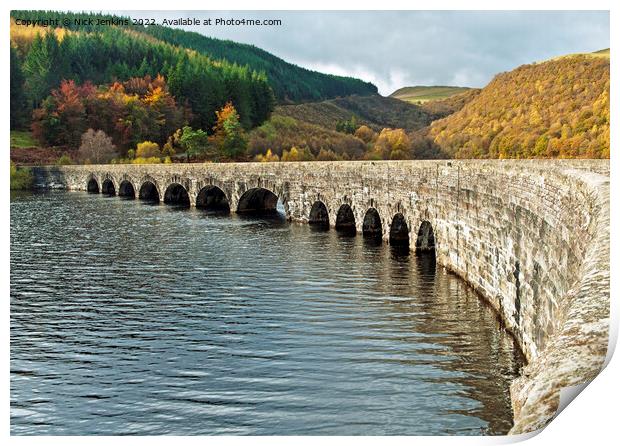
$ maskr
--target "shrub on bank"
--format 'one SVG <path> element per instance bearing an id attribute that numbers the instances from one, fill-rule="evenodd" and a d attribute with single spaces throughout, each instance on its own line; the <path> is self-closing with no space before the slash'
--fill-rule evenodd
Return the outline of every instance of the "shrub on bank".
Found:
<path id="1" fill-rule="evenodd" d="M 158 144 L 154 142 L 150 141 L 144 141 L 144 142 L 137 144 L 137 148 L 135 154 L 136 158 L 150 158 L 157 157 L 161 156 L 161 152 Z"/>
<path id="2" fill-rule="evenodd" d="M 11 162 L 10 165 L 10 190 L 27 190 L 32 188 L 33 184 L 33 177 L 31 169 L 26 167 L 17 167 L 15 163 Z"/>
<path id="3" fill-rule="evenodd" d="M 56 165 L 70 165 L 74 163 L 69 155 L 65 153 L 61 157 L 60 156 L 56 162 Z"/>

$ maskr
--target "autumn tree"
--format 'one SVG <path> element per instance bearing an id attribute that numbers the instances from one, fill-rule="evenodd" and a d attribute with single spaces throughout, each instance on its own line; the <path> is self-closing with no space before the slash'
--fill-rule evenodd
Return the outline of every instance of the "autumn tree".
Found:
<path id="1" fill-rule="evenodd" d="M 337 161 L 342 160 L 342 157 L 337 154 L 331 150 L 329 150 L 321 149 L 317 155 L 316 158 L 317 161 Z"/>
<path id="2" fill-rule="evenodd" d="M 138 144 L 137 144 L 135 156 L 138 158 L 148 158 L 159 157 L 161 156 L 161 152 L 158 144 L 154 142 L 150 141 L 144 141 Z"/>
<path id="3" fill-rule="evenodd" d="M 376 136 L 375 132 L 369 127 L 365 125 L 362 125 L 355 131 L 354 136 L 355 136 L 360 139 L 366 143 L 371 143 Z"/>
<path id="4" fill-rule="evenodd" d="M 276 154 L 273 153 L 271 149 L 268 149 L 266 153 L 264 154 L 259 154 L 254 157 L 255 161 L 260 162 L 276 162 L 280 161 L 280 157 Z"/>
<path id="5" fill-rule="evenodd" d="M 408 136 L 403 129 L 392 129 L 384 128 L 378 136 L 373 150 L 383 159 L 406 159 L 410 158 L 410 141 Z"/>
<path id="6" fill-rule="evenodd" d="M 79 156 L 82 162 L 88 162 L 96 164 L 103 164 L 108 162 L 117 155 L 116 146 L 112 143 L 112 139 L 101 130 L 88 129 L 81 137 L 81 144 L 78 151 Z"/>
<path id="7" fill-rule="evenodd" d="M 237 157 L 245 152 L 247 146 L 247 142 L 243 128 L 240 122 L 239 116 L 235 108 L 231 102 L 228 102 L 222 109 L 216 112 L 217 120 L 216 124 L 213 128 L 214 133 L 211 140 L 217 150 L 224 156 L 231 158 Z"/>
<path id="8" fill-rule="evenodd" d="M 162 155 L 164 156 L 171 157 L 175 155 L 178 149 L 182 149 L 180 140 L 183 133 L 183 129 L 177 129 L 173 134 L 168 137 L 167 141 L 162 148 Z"/>
<path id="9" fill-rule="evenodd" d="M 294 146 L 289 150 L 284 150 L 280 159 L 280 160 L 284 162 L 289 161 L 289 162 L 298 161 L 310 161 L 314 159 L 314 157 L 308 148 L 306 147 L 302 149 L 298 149 L 298 148 Z"/>
<path id="10" fill-rule="evenodd" d="M 164 144 L 169 136 L 185 124 L 185 113 L 182 107 L 177 106 L 175 100 L 170 94 L 163 77 L 159 76 L 153 79 L 148 75 L 143 78 L 133 78 L 123 83 L 117 82 L 97 88 L 88 82 L 79 85 L 72 80 L 62 81 L 59 88 L 52 90 L 52 92 L 33 113 L 32 129 L 35 137 L 44 145 L 77 146 L 81 135 L 87 128 L 100 129 L 113 138 L 114 143 L 124 151 L 143 141 L 153 141 L 159 144 Z"/>
<path id="11" fill-rule="evenodd" d="M 71 80 L 61 82 L 58 89 L 53 90 L 51 95 L 44 100 L 41 107 L 33 112 L 32 134 L 43 144 L 74 147 L 80 144 L 81 136 L 88 127 L 94 127 L 88 125 L 84 99 L 95 91 L 94 87 L 88 83 L 80 86 Z"/>

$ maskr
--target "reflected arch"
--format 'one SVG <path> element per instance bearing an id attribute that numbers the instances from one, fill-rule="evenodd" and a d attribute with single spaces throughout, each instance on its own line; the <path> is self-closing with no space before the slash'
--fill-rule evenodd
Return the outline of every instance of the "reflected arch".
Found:
<path id="1" fill-rule="evenodd" d="M 120 183 L 118 195 L 121 197 L 128 198 L 135 198 L 135 190 L 133 185 L 130 181 L 126 180 L 125 180 Z"/>
<path id="2" fill-rule="evenodd" d="M 139 199 L 151 202 L 160 202 L 160 196 L 158 190 L 156 186 L 153 182 L 149 181 L 145 181 L 141 186 L 139 192 Z"/>
<path id="3" fill-rule="evenodd" d="M 342 204 L 337 213 L 335 228 L 336 230 L 353 236 L 356 232 L 356 226 L 355 217 L 351 206 L 347 204 Z"/>
<path id="4" fill-rule="evenodd" d="M 113 181 L 109 179 L 105 179 L 102 184 L 102 193 L 109 196 L 113 196 L 117 194 L 116 193 L 115 187 Z"/>
<path id="5" fill-rule="evenodd" d="M 94 177 L 92 177 L 88 180 L 87 185 L 87 189 L 88 193 L 94 193 L 98 194 L 100 190 L 99 185 L 97 181 Z"/>
<path id="6" fill-rule="evenodd" d="M 432 226 L 430 222 L 425 220 L 421 224 L 417 235 L 415 248 L 417 253 L 435 253 L 435 239 L 434 232 Z"/>
<path id="7" fill-rule="evenodd" d="M 164 194 L 164 203 L 182 206 L 190 206 L 190 200 L 189 195 L 186 189 L 181 184 L 173 183 L 168 186 Z"/>
<path id="8" fill-rule="evenodd" d="M 390 245 L 397 247 L 404 248 L 409 248 L 409 228 L 406 221 L 405 216 L 401 213 L 396 213 L 393 218 L 390 226 L 389 241 Z"/>
<path id="9" fill-rule="evenodd" d="M 200 190 L 196 198 L 196 207 L 207 210 L 216 212 L 227 213 L 231 212 L 229 202 L 223 190 L 216 186 L 206 186 Z"/>
<path id="10" fill-rule="evenodd" d="M 249 214 L 273 214 L 277 213 L 277 208 L 278 198 L 276 194 L 266 188 L 251 188 L 240 197 L 236 212 L 242 214 L 242 213 Z"/>
<path id="11" fill-rule="evenodd" d="M 382 238 L 382 225 L 379 213 L 375 208 L 369 208 L 366 213 L 364 217 L 362 229 L 363 236 L 369 238 Z"/>
<path id="12" fill-rule="evenodd" d="M 310 211 L 308 222 L 309 224 L 318 228 L 327 229 L 329 228 L 329 216 L 327 208 L 323 202 L 319 201 L 315 201 Z"/>

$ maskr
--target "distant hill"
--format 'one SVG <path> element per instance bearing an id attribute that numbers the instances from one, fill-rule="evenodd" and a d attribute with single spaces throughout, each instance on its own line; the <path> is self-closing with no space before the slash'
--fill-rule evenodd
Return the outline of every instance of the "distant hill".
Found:
<path id="1" fill-rule="evenodd" d="M 469 87 L 447 86 L 413 86 L 409 87 L 402 87 L 391 94 L 390 97 L 417 104 L 422 104 L 427 102 L 445 99 L 465 92 L 471 89 Z"/>
<path id="2" fill-rule="evenodd" d="M 443 118 L 460 110 L 468 103 L 480 94 L 481 90 L 476 88 L 472 88 L 465 91 L 448 97 L 443 99 L 431 100 L 427 101 L 421 105 L 422 109 L 431 115 L 433 121 L 439 119 Z"/>
<path id="3" fill-rule="evenodd" d="M 554 58 L 550 59 L 551 60 L 555 60 L 564 58 L 569 57 L 582 56 L 593 57 L 597 57 L 607 59 L 611 58 L 610 57 L 610 49 L 608 48 L 589 53 L 575 53 L 564 55 L 558 56 Z"/>
<path id="4" fill-rule="evenodd" d="M 275 112 L 280 115 L 290 117 L 297 120 L 321 126 L 334 131 L 338 122 L 349 120 L 354 116 L 358 123 L 366 125 L 374 130 L 379 131 L 383 128 L 402 128 L 408 131 L 418 130 L 430 124 L 433 119 L 433 115 L 420 106 L 412 104 L 389 97 L 383 97 L 378 95 L 364 96 L 353 95 L 346 97 L 317 102 L 295 105 L 277 106 Z"/>
<path id="5" fill-rule="evenodd" d="M 479 94 L 464 105 L 459 111 L 433 123 L 428 135 L 447 155 L 462 158 L 520 158 L 543 157 L 575 157 L 608 158 L 610 153 L 609 112 L 610 62 L 604 51 L 591 54 L 570 55 L 543 62 L 520 66 L 512 71 L 497 75 Z"/>

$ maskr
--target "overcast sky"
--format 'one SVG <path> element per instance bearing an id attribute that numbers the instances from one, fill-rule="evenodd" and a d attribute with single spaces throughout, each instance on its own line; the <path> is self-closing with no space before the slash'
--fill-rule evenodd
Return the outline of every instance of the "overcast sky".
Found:
<path id="1" fill-rule="evenodd" d="M 155 19 L 187 17 L 204 18 L 270 18 L 283 20 L 282 26 L 197 26 L 183 27 L 209 36 L 253 44 L 297 65 L 328 73 L 353 76 L 372 82 L 377 85 L 381 94 L 388 95 L 401 86 L 422 85 L 453 85 L 479 87 L 486 85 L 496 73 L 510 70 L 517 66 L 569 53 L 594 51 L 609 47 L 609 12 L 566 11 L 526 12 L 391 11 L 387 12 L 361 11 L 332 12 L 326 11 L 249 11 L 206 11 L 125 11 L 118 14 Z"/>

